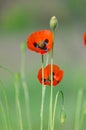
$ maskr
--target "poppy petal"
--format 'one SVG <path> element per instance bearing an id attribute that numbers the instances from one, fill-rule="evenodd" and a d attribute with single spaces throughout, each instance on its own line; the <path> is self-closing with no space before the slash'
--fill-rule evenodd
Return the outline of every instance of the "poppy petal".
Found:
<path id="1" fill-rule="evenodd" d="M 83 36 L 84 44 L 85 47 L 86 45 L 86 31 Z"/>

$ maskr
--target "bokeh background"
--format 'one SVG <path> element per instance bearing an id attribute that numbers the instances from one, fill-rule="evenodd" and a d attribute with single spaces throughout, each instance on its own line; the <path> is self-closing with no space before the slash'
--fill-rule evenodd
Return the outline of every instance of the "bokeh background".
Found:
<path id="1" fill-rule="evenodd" d="M 83 96 L 83 101 L 81 102 L 85 101 L 86 97 L 85 92 L 86 94 L 86 49 L 83 45 L 83 33 L 86 32 L 86 0 L 33 0 L 16 0 L 18 1 L 10 0 L 0 0 L 0 64 L 7 66 L 9 68 L 16 73 L 20 71 L 21 59 L 21 53 L 20 46 L 22 42 L 26 42 L 26 40 L 29 34 L 34 31 L 42 29 L 49 29 L 49 22 L 50 18 L 54 15 L 57 17 L 58 21 L 58 27 L 56 30 L 55 44 L 54 53 L 54 63 L 59 65 L 64 71 L 65 72 L 64 77 L 61 83 L 58 87 L 54 88 L 54 97 L 58 90 L 62 90 L 64 92 L 65 102 L 65 108 L 67 116 L 66 122 L 62 126 L 59 120 L 59 113 L 57 112 L 55 125 L 56 125 L 55 129 L 64 130 L 73 130 L 74 128 L 75 113 L 76 107 L 76 103 L 77 93 L 80 88 L 83 88 L 84 91 Z M 40 55 L 35 53 L 28 50 L 27 49 L 26 58 L 26 76 L 28 84 L 28 90 L 30 94 L 30 103 L 31 115 L 32 129 L 39 129 L 40 125 L 40 114 L 41 94 L 41 86 L 38 81 L 37 78 L 37 72 L 41 65 L 41 57 Z M 14 130 L 16 129 L 17 130 L 15 111 L 14 96 L 14 90 L 12 81 L 10 76 L 7 72 L 3 71 L 0 68 L 0 78 L 4 81 L 6 85 L 6 89 L 9 101 L 11 115 L 12 115 L 13 126 Z M 46 115 L 48 112 L 49 99 L 50 89 L 48 86 L 46 90 L 46 95 L 44 117 L 44 126 L 46 130 L 47 130 L 47 121 L 48 119 Z M 21 87 L 20 92 L 20 96 L 22 111 L 23 119 L 23 123 L 24 129 L 28 129 L 27 128 L 26 118 L 24 112 L 24 106 L 23 91 Z M 82 130 L 86 130 L 86 117 L 85 117 Z M 59 105 L 56 111 L 60 111 Z M 0 124 L 1 128 L 3 124 Z"/>

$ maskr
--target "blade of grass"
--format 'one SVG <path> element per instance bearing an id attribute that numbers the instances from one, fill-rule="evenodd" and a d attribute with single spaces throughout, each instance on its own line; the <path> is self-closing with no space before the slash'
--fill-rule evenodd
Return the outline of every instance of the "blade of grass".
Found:
<path id="1" fill-rule="evenodd" d="M 75 128 L 73 129 L 77 130 L 80 130 L 80 117 L 81 105 L 82 101 L 83 91 L 81 88 L 78 92 L 77 97 L 76 107 L 75 120 Z"/>
<path id="2" fill-rule="evenodd" d="M 19 129 L 22 130 L 23 130 L 23 123 L 22 118 L 21 107 L 19 97 L 19 75 L 17 73 L 15 76 L 15 84 L 16 98 L 16 105 L 19 119 Z"/>
<path id="3" fill-rule="evenodd" d="M 20 104 L 19 97 L 18 93 L 19 95 L 18 88 L 16 87 L 20 87 L 17 85 L 19 85 L 19 81 L 18 77 L 15 76 L 13 72 L 8 68 L 4 66 L 0 65 L 0 69 L 1 67 L 2 69 L 7 71 L 11 76 L 15 87 L 15 97 L 16 105 L 18 109 L 19 110 L 15 112 L 19 115 L 18 116 L 19 120 L 18 119 L 16 120 L 20 122 L 19 123 L 19 129 L 23 130 L 23 126 L 21 113 L 21 109 Z M 14 78 L 16 77 L 17 79 Z M 10 130 L 12 130 L 11 128 Z M 4 93 L 5 95 L 5 92 Z M 7 104 L 7 103 L 6 102 L 6 104 Z M 8 114 L 9 114 L 9 113 L 8 112 Z M 9 116 L 9 118 L 10 118 L 10 117 Z"/>
<path id="4" fill-rule="evenodd" d="M 8 130 L 7 122 L 6 118 L 6 114 L 5 113 L 4 108 L 1 102 L 0 103 L 0 110 L 1 114 L 0 115 L 2 114 L 3 115 L 2 119 L 3 118 L 2 120 L 4 125 L 4 130 Z"/>
<path id="5" fill-rule="evenodd" d="M 84 125 L 86 114 L 86 101 L 83 102 L 81 117 L 80 122 L 80 130 L 83 128 L 83 123 Z"/>
<path id="6" fill-rule="evenodd" d="M 1 87 L 3 95 L 5 102 L 6 106 L 7 118 L 8 118 L 9 130 L 12 130 L 12 121 L 10 116 L 10 112 L 8 102 L 7 96 L 5 91 L 3 82 L 0 80 Z"/>
<path id="7" fill-rule="evenodd" d="M 31 126 L 30 115 L 30 108 L 29 101 L 30 103 L 29 98 L 29 93 L 28 86 L 25 79 L 26 78 L 25 75 L 26 61 L 26 44 L 23 42 L 21 45 L 21 70 L 20 74 L 21 76 L 21 80 L 24 92 L 25 104 L 26 111 L 27 121 L 28 129 L 31 130 Z"/>

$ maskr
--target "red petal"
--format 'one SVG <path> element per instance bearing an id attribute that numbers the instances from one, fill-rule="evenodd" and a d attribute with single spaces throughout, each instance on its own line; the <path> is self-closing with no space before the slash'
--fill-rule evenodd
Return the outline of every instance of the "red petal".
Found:
<path id="1" fill-rule="evenodd" d="M 86 31 L 83 36 L 84 42 L 84 46 L 86 46 Z"/>

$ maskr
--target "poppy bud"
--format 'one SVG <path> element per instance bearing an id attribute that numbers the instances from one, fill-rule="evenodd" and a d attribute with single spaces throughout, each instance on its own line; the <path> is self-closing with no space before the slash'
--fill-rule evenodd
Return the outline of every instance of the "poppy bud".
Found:
<path id="1" fill-rule="evenodd" d="M 55 30 L 58 22 L 56 17 L 54 15 L 52 18 L 51 16 L 50 22 L 50 26 L 52 30 Z"/>
<path id="2" fill-rule="evenodd" d="M 25 52 L 26 50 L 26 44 L 27 43 L 23 42 L 21 44 L 21 50 Z"/>
<path id="3" fill-rule="evenodd" d="M 63 108 L 60 113 L 60 120 L 63 125 L 64 123 L 66 118 L 66 114 Z"/>

